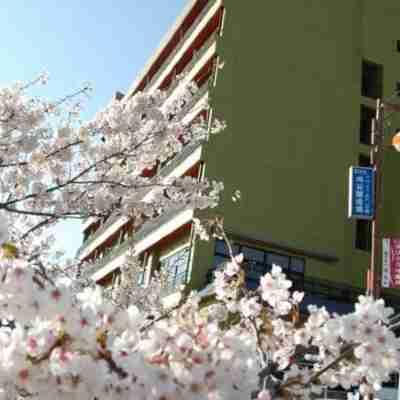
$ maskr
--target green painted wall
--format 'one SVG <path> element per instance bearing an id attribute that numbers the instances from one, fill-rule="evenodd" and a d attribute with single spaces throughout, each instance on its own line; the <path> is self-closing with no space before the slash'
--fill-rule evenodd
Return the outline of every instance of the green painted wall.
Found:
<path id="1" fill-rule="evenodd" d="M 204 151 L 207 177 L 225 181 L 225 194 L 217 213 L 224 214 L 227 229 L 250 236 L 264 237 L 296 247 L 337 255 L 339 262 L 328 263 L 309 258 L 306 261 L 306 275 L 313 276 L 360 286 L 365 284 L 365 272 L 369 263 L 369 253 L 354 249 L 355 224 L 347 218 L 347 179 L 349 166 L 358 164 L 359 152 L 368 152 L 367 146 L 359 144 L 360 104 L 367 101 L 361 97 L 361 67 L 363 58 L 384 64 L 384 96 L 390 95 L 400 77 L 400 56 L 395 47 L 399 38 L 400 4 L 397 0 L 378 1 L 374 0 L 294 0 L 250 1 L 225 0 L 226 16 L 223 35 L 218 44 L 218 53 L 225 63 L 212 92 L 212 106 L 218 115 L 227 121 L 228 129 L 217 137 L 211 138 Z M 385 156 L 384 187 L 385 229 L 391 233 L 400 235 L 400 215 L 395 210 L 400 201 L 397 184 L 397 174 L 400 169 L 400 155 L 389 153 Z M 212 260 L 213 243 L 196 244 L 196 256 L 191 280 L 194 286 L 202 285 Z M 231 195 L 237 188 L 242 191 L 242 200 L 239 204 L 231 201 Z"/>

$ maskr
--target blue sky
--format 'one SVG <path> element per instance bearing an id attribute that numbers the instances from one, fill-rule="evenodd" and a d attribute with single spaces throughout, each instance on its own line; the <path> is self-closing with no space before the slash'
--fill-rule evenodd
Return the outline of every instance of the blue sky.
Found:
<path id="1" fill-rule="evenodd" d="M 89 118 L 109 101 L 114 92 L 118 90 L 125 92 L 130 86 L 186 4 L 188 0 L 141 0 L 93 1 L 71 0 L 65 2 L 50 0 L 14 0 L 0 5 L 0 87 L 17 80 L 30 80 L 43 71 L 49 71 L 50 81 L 45 93 L 41 94 L 54 99 L 70 93 L 84 82 L 90 81 L 94 87 L 94 92 L 85 109 L 85 117 Z M 63 243 L 68 255 L 72 256 L 81 242 L 80 227 L 75 223 L 63 223 L 54 230 L 59 242 Z"/>

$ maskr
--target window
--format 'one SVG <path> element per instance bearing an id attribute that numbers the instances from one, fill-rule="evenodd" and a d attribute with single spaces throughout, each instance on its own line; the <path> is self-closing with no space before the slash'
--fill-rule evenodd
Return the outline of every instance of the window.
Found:
<path id="1" fill-rule="evenodd" d="M 383 66 L 369 61 L 363 60 L 362 65 L 362 96 L 376 99 L 382 97 L 383 75 Z"/>
<path id="2" fill-rule="evenodd" d="M 145 282 L 146 266 L 147 266 L 149 254 L 147 253 L 142 253 L 139 258 L 139 261 L 137 267 L 138 267 L 137 276 L 137 281 L 136 283 L 140 286 L 144 286 Z"/>
<path id="3" fill-rule="evenodd" d="M 364 154 L 360 154 L 359 157 L 359 166 L 362 167 L 370 167 L 371 165 L 370 161 L 370 157 L 369 156 Z"/>
<path id="4" fill-rule="evenodd" d="M 278 265 L 284 270 L 282 271 L 287 271 L 289 268 L 289 264 L 290 260 L 289 257 L 273 253 L 269 253 L 271 254 L 267 254 L 267 262 L 271 267 L 271 269 L 273 265 Z"/>
<path id="5" fill-rule="evenodd" d="M 220 240 L 217 240 L 215 245 L 216 247 L 215 252 L 221 254 L 224 256 L 229 256 L 229 252 L 227 247 L 224 241 Z M 239 246 L 232 244 L 232 250 L 234 254 L 237 254 L 239 251 Z"/>
<path id="6" fill-rule="evenodd" d="M 361 107 L 360 130 L 360 143 L 368 145 L 372 144 L 371 143 L 371 136 L 372 120 L 373 120 L 375 116 L 375 112 L 373 109 L 363 105 Z"/>
<path id="7" fill-rule="evenodd" d="M 365 251 L 371 251 L 371 241 L 372 229 L 372 225 L 370 220 L 365 220 L 360 219 L 356 220 L 356 232 L 355 247 L 358 249 Z"/>
<path id="8" fill-rule="evenodd" d="M 145 272 L 144 268 L 142 269 L 138 272 L 137 280 L 137 284 L 140 286 L 144 286 L 145 282 Z"/>
<path id="9" fill-rule="evenodd" d="M 243 253 L 244 257 L 245 260 L 252 263 L 264 263 L 264 253 L 263 251 L 252 248 L 246 246 L 242 246 L 241 252 Z"/>
<path id="10" fill-rule="evenodd" d="M 400 52 L 400 40 L 397 40 L 396 43 L 397 52 Z"/>
<path id="11" fill-rule="evenodd" d="M 244 265 L 246 277 L 246 284 L 248 288 L 253 289 L 258 287 L 260 278 L 272 269 L 272 265 L 279 265 L 288 278 L 293 281 L 293 287 L 297 290 L 301 289 L 303 285 L 305 266 L 305 260 L 300 257 L 296 257 L 263 250 L 258 248 L 248 246 L 236 243 L 232 245 L 234 254 L 238 254 L 242 253 L 244 257 Z M 209 279 L 212 280 L 212 272 L 216 269 L 221 267 L 225 262 L 229 261 L 229 253 L 223 240 L 217 240 L 215 246 L 215 252 L 213 265 L 213 269 L 210 274 Z"/>
<path id="12" fill-rule="evenodd" d="M 177 251 L 172 254 L 165 257 L 160 260 L 160 270 L 165 272 L 167 276 L 167 281 L 169 289 L 177 289 L 181 284 L 185 284 L 186 282 L 189 261 L 190 247 L 186 247 Z"/>

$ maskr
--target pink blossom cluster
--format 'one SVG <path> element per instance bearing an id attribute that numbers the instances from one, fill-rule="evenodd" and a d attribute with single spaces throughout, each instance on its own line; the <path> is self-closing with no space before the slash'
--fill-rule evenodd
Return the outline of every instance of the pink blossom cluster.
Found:
<path id="1" fill-rule="evenodd" d="M 147 326 L 145 316 L 133 305 L 125 309 L 117 308 L 104 299 L 101 288 L 87 289 L 76 297 L 72 297 L 67 284 L 59 282 L 49 282 L 23 260 L 3 258 L 0 264 L 1 278 L 0 303 L 2 319 L 15 320 L 15 329 L 0 329 L 0 387 L 2 391 L 0 398 L 26 393 L 42 399 L 158 399 L 235 399 L 250 398 L 251 391 L 256 387 L 259 364 L 255 356 L 256 346 L 254 338 L 245 328 L 238 326 L 225 330 L 201 315 L 198 304 L 198 297 L 193 295 L 178 309 L 166 317 Z"/>
<path id="2" fill-rule="evenodd" d="M 44 74 L 30 84 L 19 84 L 0 90 L 0 246 L 0 320 L 14 323 L 0 328 L 0 399 L 35 397 L 41 399 L 119 400 L 138 399 L 148 400 L 309 399 L 327 387 L 358 388 L 362 396 L 373 394 L 399 367 L 399 341 L 391 330 L 390 318 L 393 313 L 382 301 L 361 295 L 353 313 L 342 315 L 331 314 L 323 307 L 309 306 L 307 315 L 301 315 L 300 309 L 303 293 L 291 291 L 292 285 L 279 266 L 275 266 L 261 278 L 259 287 L 252 291 L 245 287 L 246 266 L 241 255 L 236 256 L 215 274 L 213 303 L 202 308 L 201 298 L 195 294 L 183 299 L 174 309 L 155 312 L 156 318 L 150 321 L 145 313 L 132 304 L 126 307 L 108 301 L 100 288 L 88 288 L 76 295 L 71 282 L 51 278 L 36 258 L 43 253 L 43 243 L 36 240 L 41 229 L 61 218 L 104 217 L 114 213 L 135 219 L 155 217 L 178 207 L 201 209 L 216 206 L 223 185 L 217 182 L 170 175 L 164 171 L 173 156 L 189 146 L 198 146 L 209 134 L 207 123 L 182 120 L 183 116 L 195 98 L 196 89 L 189 85 L 177 100 L 166 106 L 166 93 L 141 93 L 113 101 L 90 122 L 83 124 L 79 121 L 80 104 L 74 101 L 87 92 L 87 87 L 54 103 L 27 96 L 28 87 L 48 81 Z M 22 238 L 20 258 L 3 243 L 11 239 Z M 194 224 L 202 237 L 208 236 L 197 220 Z M 220 131 L 224 126 L 216 121 L 210 132 Z"/>
<path id="3" fill-rule="evenodd" d="M 195 147 L 205 140 L 210 132 L 208 121 L 196 117 L 198 113 L 207 108 L 207 103 L 191 118 L 183 119 L 187 107 L 195 104 L 196 89 L 192 84 L 185 87 L 173 102 L 166 104 L 167 94 L 163 92 L 141 93 L 113 100 L 89 122 L 83 123 L 80 118 L 83 96 L 90 90 L 87 86 L 64 98 L 52 102 L 29 96 L 29 90 L 36 85 L 47 82 L 47 76 L 43 75 L 29 84 L 18 83 L 10 87 L 0 88 L 0 210 L 7 214 L 11 224 L 13 237 L 25 237 L 60 219 L 71 218 L 104 217 L 113 213 L 139 219 L 157 216 L 162 213 L 184 206 L 200 209 L 216 206 L 222 188 L 222 183 L 163 173 L 163 168 L 178 153 L 188 146 Z M 224 128 L 224 124 L 215 120 L 211 125 L 211 132 L 218 132 Z"/>
<path id="4" fill-rule="evenodd" d="M 308 317 L 299 315 L 299 306 L 305 294 L 298 292 L 289 292 L 292 285 L 279 266 L 273 266 L 271 272 L 262 277 L 259 288 L 255 291 L 246 290 L 243 275 L 246 267 L 242 255 L 233 258 L 222 270 L 216 271 L 215 288 L 217 298 L 224 303 L 229 312 L 238 314 L 242 324 L 253 328 L 253 332 L 257 339 L 259 358 L 264 369 L 272 366 L 283 373 L 283 378 L 276 378 L 275 384 L 276 392 L 296 399 L 310 398 L 312 394 L 320 393 L 325 388 L 334 388 L 338 386 L 348 390 L 357 388 L 361 394 L 366 396 L 373 393 L 381 388 L 382 383 L 390 379 L 390 374 L 398 370 L 400 361 L 399 354 L 400 342 L 390 327 L 390 318 L 393 313 L 393 309 L 386 307 L 382 299 L 375 300 L 371 297 L 360 296 L 354 312 L 344 315 L 330 314 L 324 307 L 308 306 Z M 260 392 L 260 398 L 267 398 L 273 392 Z"/>
<path id="5" fill-rule="evenodd" d="M 4 399 L 23 394 L 34 395 L 41 399 L 172 399 L 249 399 L 255 396 L 259 399 L 306 399 L 328 387 L 358 387 L 364 396 L 377 390 L 399 366 L 399 342 L 388 325 L 392 310 L 386 307 L 383 301 L 361 296 L 352 314 L 341 316 L 329 314 L 324 308 L 310 307 L 308 317 L 300 318 L 297 312 L 301 293 L 289 293 L 290 283 L 278 266 L 262 278 L 260 287 L 255 291 L 247 291 L 244 284 L 235 280 L 244 268 L 239 257 L 218 274 L 215 284 L 219 302 L 202 309 L 200 296 L 193 293 L 172 309 L 151 322 L 134 304 L 126 308 L 117 307 L 105 299 L 100 287 L 87 289 L 73 297 L 68 282 L 51 280 L 22 259 L 3 257 L 0 263 L 0 307 L 2 320 L 15 320 L 15 329 L 0 328 L 0 388 Z M 236 297 L 223 285 L 221 275 L 237 289 Z"/>

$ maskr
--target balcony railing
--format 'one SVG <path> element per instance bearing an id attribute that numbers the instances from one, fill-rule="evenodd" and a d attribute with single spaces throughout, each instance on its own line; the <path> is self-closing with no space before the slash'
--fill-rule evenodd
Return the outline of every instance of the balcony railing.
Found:
<path id="1" fill-rule="evenodd" d="M 186 206 L 181 206 L 181 207 L 174 209 L 160 215 L 160 216 L 145 222 L 133 236 L 129 237 L 125 240 L 120 242 L 109 250 L 106 254 L 90 263 L 87 267 L 82 269 L 82 276 L 89 277 L 103 268 L 109 263 L 121 255 L 127 252 L 129 249 L 134 247 L 135 243 L 144 238 L 154 230 L 176 216 L 180 213 L 185 210 Z"/>
<path id="2" fill-rule="evenodd" d="M 100 270 L 110 262 L 119 256 L 127 252 L 129 248 L 133 247 L 133 242 L 131 237 L 125 241 L 119 243 L 113 247 L 104 255 L 100 258 L 95 259 L 95 261 L 89 264 L 87 268 L 82 268 L 82 275 L 87 278 L 88 278 L 98 271 Z"/>
<path id="3" fill-rule="evenodd" d="M 201 146 L 201 142 L 194 142 L 185 146 L 182 151 L 175 156 L 167 163 L 161 168 L 156 178 L 165 177 L 169 175 L 178 165 L 191 155 L 196 150 Z M 115 222 L 122 217 L 118 215 L 114 215 L 116 216 L 112 216 L 103 224 L 91 235 L 88 238 L 79 248 L 77 252 L 78 256 L 89 246 L 98 238 L 103 234 L 105 230 Z M 143 193 L 143 197 L 149 193 L 152 189 L 151 187 L 146 189 Z M 195 98 L 198 99 L 199 98 L 196 92 Z M 192 100 L 195 102 L 196 100 Z"/>
<path id="4" fill-rule="evenodd" d="M 105 229 L 110 226 L 115 222 L 121 217 L 117 215 L 114 215 L 107 219 L 104 223 L 100 225 L 98 229 L 87 238 L 78 249 L 77 252 L 77 256 L 79 256 L 85 248 L 86 248 L 91 244 L 103 233 L 104 233 Z"/>
<path id="5" fill-rule="evenodd" d="M 196 64 L 201 58 L 211 47 L 215 42 L 217 39 L 218 34 L 214 33 L 209 37 L 203 45 L 194 55 L 191 61 L 187 64 L 183 70 L 179 75 L 185 76 L 186 75 L 191 71 Z M 167 89 L 166 94 L 167 92 L 167 98 L 168 98 L 181 82 L 179 79 L 174 79 L 170 85 Z"/>
<path id="6" fill-rule="evenodd" d="M 200 143 L 194 143 L 185 147 L 183 151 L 179 153 L 167 164 L 161 169 L 157 177 L 167 175 L 182 161 L 192 153 L 195 149 L 199 147 Z M 82 255 L 83 250 L 89 246 L 104 233 L 104 231 L 121 217 L 117 215 L 111 217 L 103 224 L 91 235 L 83 243 L 77 250 L 77 256 Z M 178 117 L 182 119 L 208 91 L 213 78 L 213 74 L 198 90 L 180 112 Z M 193 63 L 210 47 L 216 35 L 212 35 L 205 43 L 203 47 L 203 53 L 197 56 Z M 143 197 L 152 190 L 150 189 L 144 190 Z M 175 84 L 176 86 L 179 82 L 177 80 Z M 169 92 L 172 93 L 173 89 Z"/>
<path id="7" fill-rule="evenodd" d="M 180 111 L 178 115 L 178 119 L 180 119 L 184 117 L 195 105 L 209 90 L 213 78 L 213 74 L 197 91 L 190 100 Z M 197 110 L 200 112 L 201 110 L 202 109 Z"/>
<path id="8" fill-rule="evenodd" d="M 187 30 L 178 43 L 159 69 L 153 76 L 146 86 L 148 87 L 158 80 L 160 76 L 164 73 L 167 68 L 171 66 L 172 61 L 176 55 L 190 36 L 195 30 L 200 22 L 203 18 L 214 5 L 216 0 L 210 0 L 203 10 L 201 12 L 193 23 L 191 27 Z"/>

